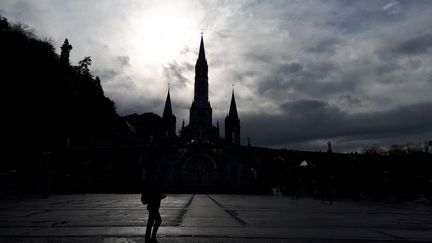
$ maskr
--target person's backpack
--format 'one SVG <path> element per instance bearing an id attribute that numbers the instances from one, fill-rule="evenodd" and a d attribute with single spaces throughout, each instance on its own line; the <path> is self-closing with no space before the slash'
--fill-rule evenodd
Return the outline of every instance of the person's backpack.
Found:
<path id="1" fill-rule="evenodd" d="M 148 202 L 148 196 L 147 195 L 149 194 L 145 193 L 142 193 L 141 197 L 141 201 L 143 205 L 146 205 Z"/>

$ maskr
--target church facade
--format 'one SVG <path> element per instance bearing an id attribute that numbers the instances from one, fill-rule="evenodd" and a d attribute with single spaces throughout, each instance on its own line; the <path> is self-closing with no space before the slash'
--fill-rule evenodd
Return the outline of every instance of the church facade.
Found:
<path id="1" fill-rule="evenodd" d="M 137 137 L 134 147 L 138 162 L 137 166 L 143 177 L 149 174 L 160 173 L 165 174 L 166 182 L 173 190 L 186 191 L 221 191 L 236 190 L 240 188 L 249 188 L 256 179 L 254 168 L 250 163 L 251 159 L 248 152 L 248 147 L 240 145 L 240 121 L 237 109 L 234 91 L 233 89 L 228 114 L 225 118 L 225 131 L 221 134 L 219 122 L 213 123 L 213 116 L 209 96 L 209 90 L 208 65 L 206 57 L 203 37 L 201 36 L 199 52 L 195 67 L 194 96 L 190 109 L 188 125 L 184 122 L 177 135 L 176 124 L 177 120 L 174 114 L 169 89 L 167 94 L 163 112 L 161 117 L 153 113 L 135 114 L 126 116 L 125 120 L 133 127 Z"/>

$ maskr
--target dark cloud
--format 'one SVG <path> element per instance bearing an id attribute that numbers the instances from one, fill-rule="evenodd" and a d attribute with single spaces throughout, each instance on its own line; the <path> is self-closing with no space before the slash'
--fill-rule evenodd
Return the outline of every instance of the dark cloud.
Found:
<path id="1" fill-rule="evenodd" d="M 281 65 L 280 69 L 284 71 L 286 71 L 290 73 L 295 73 L 303 70 L 303 66 L 299 63 L 297 63 L 293 62 L 295 63 L 290 63 L 285 65 Z"/>
<path id="2" fill-rule="evenodd" d="M 376 65 L 376 67 L 374 67 L 375 73 L 380 76 L 385 74 L 390 73 L 395 71 L 404 69 L 405 68 L 398 63 L 390 62 L 386 62 L 388 63 L 383 63 L 379 65 Z M 381 82 L 386 83 L 389 81 L 387 80 L 377 80 L 379 81 L 383 81 Z"/>
<path id="3" fill-rule="evenodd" d="M 231 33 L 228 31 L 220 31 L 222 32 L 218 32 L 217 35 L 219 38 L 227 38 L 231 37 Z"/>
<path id="4" fill-rule="evenodd" d="M 129 56 L 117 56 L 116 58 L 118 62 L 121 66 L 130 66 L 130 60 Z"/>
<path id="5" fill-rule="evenodd" d="M 99 72 L 99 77 L 103 80 L 111 80 L 118 75 L 119 75 L 119 71 L 118 70 L 110 69 L 105 69 L 107 70 L 97 71 L 98 74 Z"/>
<path id="6" fill-rule="evenodd" d="M 361 99 L 355 97 L 354 98 L 352 94 L 346 93 L 338 96 L 337 99 L 338 103 L 343 103 L 347 105 L 347 106 L 351 108 L 356 107 L 358 107 L 362 105 L 362 103 Z"/>
<path id="7" fill-rule="evenodd" d="M 242 120 L 243 135 L 252 137 L 256 144 L 267 144 L 275 146 L 285 145 L 289 147 L 315 140 L 333 140 L 370 141 L 384 138 L 399 137 L 405 135 L 416 135 L 416 138 L 421 141 L 432 135 L 432 112 L 432 103 L 425 103 L 405 106 L 386 111 L 351 114 L 342 111 L 336 107 L 328 104 L 326 102 L 315 100 L 302 100 L 283 104 L 280 106 L 284 112 L 280 115 L 260 116 L 246 116 Z"/>
<path id="8" fill-rule="evenodd" d="M 190 71 L 193 66 L 189 64 L 184 63 L 180 64 L 175 61 L 174 61 L 163 67 L 164 73 L 165 75 L 173 86 L 185 86 L 187 82 L 189 82 L 187 78 L 185 77 L 184 72 L 189 70 Z"/>
<path id="9" fill-rule="evenodd" d="M 341 71 L 337 65 L 331 62 L 323 61 L 312 61 L 306 64 L 295 63 L 275 65 L 272 68 L 272 72 L 268 73 L 266 77 L 261 77 L 257 87 L 257 92 L 262 93 L 269 92 L 271 93 L 289 89 L 293 90 L 299 94 L 303 94 L 312 97 L 321 97 L 350 90 L 353 90 L 356 85 L 355 80 L 350 79 L 346 76 L 340 75 Z"/>
<path id="10" fill-rule="evenodd" d="M 129 77 L 124 73 L 125 69 L 131 67 L 130 60 L 129 56 L 115 56 L 114 58 L 113 56 L 113 61 L 109 67 L 104 67 L 101 69 L 95 69 L 94 71 L 101 79 L 103 83 L 109 83 L 119 79 L 123 80 L 123 81 L 115 85 L 128 87 L 132 88 L 136 88 L 135 86 L 131 86 L 131 77 Z M 124 80 L 129 80 L 125 83 Z"/>
<path id="11" fill-rule="evenodd" d="M 180 51 L 180 55 L 185 55 L 189 53 L 193 53 L 193 51 L 187 46 Z"/>
<path id="12" fill-rule="evenodd" d="M 331 55 L 336 53 L 338 44 L 341 43 L 341 40 L 336 38 L 329 38 L 331 39 L 327 39 L 321 40 L 306 51 L 308 51 L 313 53 L 322 54 Z"/>
<path id="13" fill-rule="evenodd" d="M 396 52 L 396 53 L 408 55 L 429 54 L 432 50 L 432 33 L 428 33 L 430 34 L 427 34 L 415 37 L 404 42 L 397 46 L 392 50 Z"/>

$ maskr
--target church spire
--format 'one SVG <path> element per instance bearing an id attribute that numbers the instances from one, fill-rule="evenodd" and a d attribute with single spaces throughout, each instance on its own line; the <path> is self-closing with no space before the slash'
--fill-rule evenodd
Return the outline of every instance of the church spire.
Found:
<path id="1" fill-rule="evenodd" d="M 164 109 L 162 118 L 168 118 L 172 116 L 173 115 L 172 113 L 172 109 L 170 97 L 170 91 L 168 87 L 168 91 L 166 100 Z"/>
<path id="2" fill-rule="evenodd" d="M 198 60 L 206 60 L 205 55 L 204 43 L 203 39 L 203 35 L 201 32 L 201 38 L 200 47 L 199 51 Z"/>
<path id="3" fill-rule="evenodd" d="M 203 37 L 201 34 L 198 57 L 196 62 L 195 69 L 194 96 L 192 104 L 190 108 L 189 125 L 185 127 L 183 135 L 185 139 L 203 141 L 203 140 L 216 141 L 218 140 L 216 132 L 216 128 L 212 124 L 212 110 L 209 99 L 208 65 L 206 60 Z"/>
<path id="4" fill-rule="evenodd" d="M 230 107 L 229 114 L 228 116 L 232 118 L 238 119 L 238 115 L 236 105 L 234 93 L 234 89 L 233 88 L 232 94 Z"/>
<path id="5" fill-rule="evenodd" d="M 200 47 L 199 52 L 198 58 L 196 62 L 195 71 L 195 75 L 196 79 L 202 80 L 206 82 L 207 82 L 208 76 L 208 66 L 205 54 L 205 50 L 204 46 L 203 35 L 201 35 Z"/>

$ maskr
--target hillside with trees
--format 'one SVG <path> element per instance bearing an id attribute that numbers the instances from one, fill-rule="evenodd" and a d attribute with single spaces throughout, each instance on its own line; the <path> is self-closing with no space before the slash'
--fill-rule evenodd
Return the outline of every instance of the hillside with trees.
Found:
<path id="1" fill-rule="evenodd" d="M 78 149 L 88 151 L 102 144 L 115 144 L 115 135 L 122 121 L 118 115 L 113 101 L 104 95 L 101 80 L 90 73 L 91 57 L 85 57 L 75 65 L 70 63 L 69 56 L 72 46 L 66 38 L 58 53 L 50 40 L 39 38 L 23 24 L 14 24 L 0 16 L 0 58 L 2 93 L 1 97 L 2 109 L 2 136 L 5 160 L 0 167 L 2 191 L 43 191 L 41 188 L 37 189 L 25 187 L 35 187 L 35 182 L 45 185 L 50 184 L 41 180 L 51 180 L 47 173 L 65 171 L 76 162 L 66 160 L 59 156 L 67 151 Z M 60 178 L 66 176 L 70 172 L 59 173 Z"/>
<path id="2" fill-rule="evenodd" d="M 7 143 L 13 149 L 30 148 L 37 151 L 52 151 L 72 144 L 83 145 L 90 145 L 95 143 L 99 137 L 103 137 L 112 132 L 118 119 L 114 102 L 105 96 L 99 78 L 92 75 L 89 69 L 91 58 L 87 56 L 76 65 L 70 65 L 69 56 L 72 46 L 66 39 L 61 47 L 61 53 L 57 54 L 54 47 L 49 40 L 37 38 L 25 25 L 8 23 L 7 19 L 0 17 L 0 41 L 2 89 L 3 118 L 6 123 L 4 134 L 7 134 Z"/>

